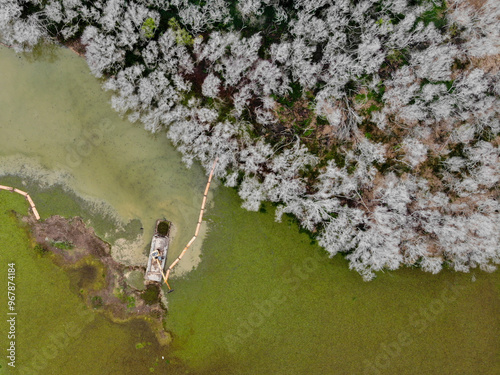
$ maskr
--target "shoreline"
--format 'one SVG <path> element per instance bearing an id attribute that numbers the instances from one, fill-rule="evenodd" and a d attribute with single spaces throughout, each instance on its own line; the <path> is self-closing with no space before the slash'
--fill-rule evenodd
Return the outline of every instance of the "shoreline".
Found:
<path id="1" fill-rule="evenodd" d="M 28 225 L 31 237 L 36 241 L 35 251 L 41 256 L 50 256 L 55 265 L 63 269 L 70 278 L 70 286 L 82 300 L 89 309 L 102 314 L 114 323 L 124 323 L 134 319 L 141 319 L 147 322 L 154 333 L 160 345 L 168 345 L 172 339 L 170 332 L 164 330 L 164 320 L 167 312 L 161 287 L 149 285 L 143 289 L 132 286 L 126 274 L 135 271 L 143 274 L 145 267 L 135 266 L 126 266 L 114 260 L 111 256 L 111 245 L 99 238 L 91 227 L 87 227 L 80 217 L 75 217 L 67 219 L 56 215 L 39 222 L 30 217 L 23 217 L 22 221 Z"/>

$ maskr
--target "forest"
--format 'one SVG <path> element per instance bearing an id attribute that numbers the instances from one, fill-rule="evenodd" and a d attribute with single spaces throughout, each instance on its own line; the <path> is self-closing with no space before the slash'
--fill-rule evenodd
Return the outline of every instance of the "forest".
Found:
<path id="1" fill-rule="evenodd" d="M 332 256 L 341 252 L 365 281 L 373 279 L 377 271 L 397 269 L 404 264 L 437 274 L 444 267 L 465 273 L 476 267 L 491 273 L 500 262 L 500 120 L 499 116 L 500 72 L 500 2 L 496 0 L 228 0 L 111 0 L 107 1 L 57 0 L 24 1 L 0 0 L 0 41 L 18 52 L 30 52 L 42 43 L 61 43 L 84 55 L 92 73 L 112 95 L 111 106 L 129 121 L 141 123 L 147 131 L 166 135 L 181 152 L 187 167 L 197 160 L 208 172 L 215 157 L 219 160 L 215 176 L 228 186 L 237 188 L 246 210 L 263 211 L 263 201 L 276 205 L 276 221 L 290 215 Z"/>

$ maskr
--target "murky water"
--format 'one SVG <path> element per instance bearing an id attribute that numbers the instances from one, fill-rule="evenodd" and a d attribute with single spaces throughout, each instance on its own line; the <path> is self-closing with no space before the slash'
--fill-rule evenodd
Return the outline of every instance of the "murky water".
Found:
<path id="1" fill-rule="evenodd" d="M 166 362 L 157 362 L 158 352 L 145 327 L 113 324 L 96 315 L 91 323 L 77 320 L 75 324 L 84 334 L 47 365 L 47 374 L 80 374 L 149 373 L 150 369 L 160 373 L 233 374 L 496 374 L 500 372 L 500 273 L 488 274 L 476 271 L 474 276 L 445 271 L 435 276 L 409 269 L 382 274 L 373 282 L 364 283 L 356 273 L 350 271 L 342 258 L 328 259 L 292 222 L 274 223 L 272 207 L 268 213 L 248 213 L 239 208 L 240 201 L 233 189 L 218 188 L 211 199 L 213 206 L 208 212 L 209 231 L 204 241 L 201 261 L 195 271 L 173 279 L 174 293 L 169 294 L 168 328 L 175 334 L 172 346 L 165 354 Z M 0 175 L 0 184 L 23 184 L 33 196 L 43 216 L 58 213 L 66 215 L 80 214 L 115 244 L 113 251 L 116 257 L 131 263 L 142 261 L 156 217 L 166 217 L 178 227 L 172 255 L 192 236 L 206 178 L 198 167 L 188 170 L 180 163 L 180 158 L 163 136 L 153 137 L 138 127 L 120 120 L 107 106 L 108 97 L 90 75 L 83 60 L 64 50 L 54 50 L 52 59 L 31 61 L 0 48 Z M 56 312 L 68 322 L 76 312 L 65 307 L 47 309 L 48 299 L 25 302 L 41 318 L 36 326 L 38 337 L 46 337 L 51 332 L 50 317 Z M 69 282 L 45 284 L 46 293 L 69 293 Z M 36 278 L 49 278 L 50 271 L 41 264 Z M 139 350 L 131 343 L 140 341 L 153 343 Z"/>
<path id="2" fill-rule="evenodd" d="M 0 175 L 14 175 L 21 178 L 3 178 L 4 183 L 26 183 L 22 187 L 30 192 L 44 217 L 53 214 L 71 215 L 80 209 L 60 194 L 64 191 L 80 199 L 80 207 L 84 207 L 96 231 L 110 241 L 117 241 L 113 250 L 116 258 L 130 264 L 145 264 L 145 254 L 157 218 L 166 217 L 174 223 L 176 230 L 170 253 L 172 260 L 193 234 L 199 211 L 205 178 L 200 168 L 195 166 L 189 170 L 182 165 L 179 157 L 163 135 L 155 137 L 136 126 L 120 119 L 109 107 L 109 96 L 100 89 L 100 84 L 89 74 L 85 61 L 67 50 L 53 49 L 47 57 L 35 60 L 14 54 L 3 47 L 0 51 L 1 66 L 0 79 Z M 193 253 L 198 251 L 202 240 L 194 245 Z M 124 228 L 125 224 L 135 219 L 139 221 Z"/>
<path id="3" fill-rule="evenodd" d="M 114 324 L 101 315 L 88 310 L 77 293 L 71 286 L 73 282 L 63 270 L 54 265 L 49 256 L 42 256 L 32 248 L 26 229 L 19 226 L 19 221 L 10 213 L 11 209 L 24 215 L 27 211 L 29 205 L 21 196 L 0 190 L 0 265 L 7 287 L 7 263 L 15 262 L 15 307 L 16 317 L 15 346 L 15 368 L 8 367 L 5 355 L 0 358 L 0 373 L 19 374 L 114 374 L 116 369 L 121 369 L 120 373 L 133 374 L 146 373 L 150 367 L 165 369 L 167 364 L 161 357 L 166 351 L 154 344 L 156 339 L 146 323 L 137 319 L 126 324 Z M 7 311 L 7 295 L 4 290 L 0 294 L 0 311 L 2 318 L 0 342 L 5 353 L 11 340 L 7 340 L 5 318 Z M 137 344 L 145 343 L 145 347 L 137 350 Z"/>

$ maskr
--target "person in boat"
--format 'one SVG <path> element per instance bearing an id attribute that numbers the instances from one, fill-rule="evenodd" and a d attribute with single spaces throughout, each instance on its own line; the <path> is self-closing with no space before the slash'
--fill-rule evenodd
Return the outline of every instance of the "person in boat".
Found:
<path id="1" fill-rule="evenodd" d="M 160 255 L 160 253 L 157 249 L 157 251 L 153 252 L 152 257 L 153 255 L 153 259 L 159 259 L 157 260 L 162 261 L 166 258 L 165 257 L 164 255 Z"/>

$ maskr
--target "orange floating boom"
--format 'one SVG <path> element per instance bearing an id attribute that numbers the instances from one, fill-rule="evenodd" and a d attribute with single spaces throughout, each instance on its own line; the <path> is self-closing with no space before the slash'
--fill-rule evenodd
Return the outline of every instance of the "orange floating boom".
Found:
<path id="1" fill-rule="evenodd" d="M 26 197 L 26 196 L 29 194 L 25 192 L 16 188 L 15 187 L 13 191 Z"/>
<path id="2" fill-rule="evenodd" d="M 213 176 L 218 159 L 217 157 L 213 163 L 212 167 L 204 193 L 203 199 L 199 216 L 194 236 L 191 239 L 180 254 L 175 260 L 168 268 L 164 279 L 170 291 L 171 289 L 169 285 L 167 281 L 171 270 L 175 267 L 182 258 L 192 244 L 196 239 L 199 233 L 203 217 L 209 189 Z"/>
<path id="3" fill-rule="evenodd" d="M 30 205 L 32 211 L 36 219 L 36 220 L 40 220 L 40 216 L 37 210 L 33 201 L 27 192 L 25 192 L 19 189 L 7 186 L 1 185 L 0 186 L 0 190 L 5 190 L 17 193 L 25 197 L 28 201 Z"/>
<path id="4" fill-rule="evenodd" d="M 30 205 L 34 215 L 37 220 L 41 219 L 40 218 L 40 217 L 33 201 L 31 197 L 27 193 L 26 198 Z"/>

